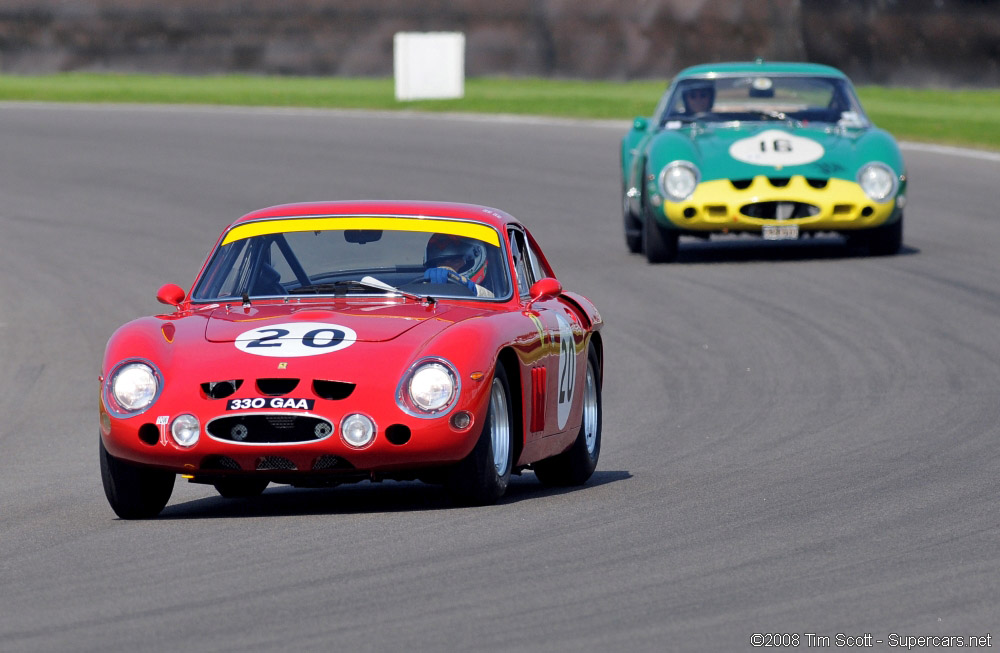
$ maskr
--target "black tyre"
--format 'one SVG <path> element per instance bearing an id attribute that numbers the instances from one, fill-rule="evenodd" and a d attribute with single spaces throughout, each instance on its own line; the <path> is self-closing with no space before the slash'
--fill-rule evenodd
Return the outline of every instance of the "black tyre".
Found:
<path id="1" fill-rule="evenodd" d="M 267 488 L 269 481 L 265 479 L 249 478 L 226 478 L 214 484 L 215 488 L 220 495 L 225 498 L 249 498 L 258 496 Z"/>
<path id="2" fill-rule="evenodd" d="M 642 225 L 640 221 L 631 211 L 629 199 L 625 193 L 624 187 L 622 193 L 623 214 L 624 234 L 627 247 L 630 253 L 642 253 Z"/>
<path id="3" fill-rule="evenodd" d="M 108 453 L 103 444 L 103 440 L 99 437 L 101 477 L 106 496 L 111 507 L 121 519 L 143 519 L 155 517 L 162 511 L 171 496 L 175 480 L 175 474 L 158 469 L 130 464 L 115 458 Z"/>
<path id="4" fill-rule="evenodd" d="M 647 206 L 644 210 L 644 219 L 642 233 L 643 250 L 649 263 L 666 263 L 676 261 L 678 253 L 678 236 L 677 232 L 663 228 L 653 216 L 650 210 Z"/>
<path id="5" fill-rule="evenodd" d="M 503 366 L 498 361 L 491 385 L 489 407 L 480 437 L 471 453 L 451 469 L 445 485 L 454 500 L 463 505 L 487 505 L 495 503 L 506 491 L 513 465 L 513 437 L 514 433 L 509 386 Z"/>
<path id="6" fill-rule="evenodd" d="M 556 456 L 536 463 L 532 466 L 539 481 L 548 486 L 568 486 L 581 485 L 589 479 L 595 470 L 599 459 L 601 446 L 602 412 L 600 363 L 595 348 L 591 345 L 588 355 L 587 366 L 583 397 L 583 419 L 577 438 L 568 450 Z"/>
<path id="7" fill-rule="evenodd" d="M 903 225 L 903 216 L 901 215 L 897 221 L 889 225 L 882 226 L 872 230 L 867 235 L 867 241 L 869 253 L 875 256 L 885 256 L 894 255 L 898 253 L 902 245 Z"/>

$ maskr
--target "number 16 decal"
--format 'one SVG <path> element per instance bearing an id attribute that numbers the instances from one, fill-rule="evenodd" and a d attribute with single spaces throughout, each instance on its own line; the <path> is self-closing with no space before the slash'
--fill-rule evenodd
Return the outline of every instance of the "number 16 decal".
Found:
<path id="1" fill-rule="evenodd" d="M 355 343 L 357 337 L 356 332 L 348 327 L 334 324 L 311 322 L 298 322 L 263 326 L 239 334 L 234 343 L 236 347 L 245 353 L 271 357 L 298 357 L 319 355 L 341 350 Z"/>
<path id="2" fill-rule="evenodd" d="M 821 159 L 825 153 L 825 149 L 818 141 L 775 129 L 768 129 L 752 136 L 735 141 L 729 148 L 729 153 L 734 159 L 746 163 L 764 166 L 779 166 L 802 165 Z"/>

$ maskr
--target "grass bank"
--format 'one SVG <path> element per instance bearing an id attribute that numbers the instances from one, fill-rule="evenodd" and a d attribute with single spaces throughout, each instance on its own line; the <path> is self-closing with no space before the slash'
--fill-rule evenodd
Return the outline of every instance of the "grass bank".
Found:
<path id="1" fill-rule="evenodd" d="M 497 113 L 595 119 L 627 119 L 651 113 L 667 81 L 618 82 L 492 78 L 467 79 L 465 97 L 459 100 L 396 102 L 392 78 L 359 79 L 244 76 L 235 75 L 194 77 L 166 75 L 67 73 L 40 76 L 0 75 L 0 100 L 71 102 L 162 103 L 435 111 Z M 862 86 L 857 90 L 872 120 L 901 139 L 1000 150 L 1000 90 L 949 91 Z"/>

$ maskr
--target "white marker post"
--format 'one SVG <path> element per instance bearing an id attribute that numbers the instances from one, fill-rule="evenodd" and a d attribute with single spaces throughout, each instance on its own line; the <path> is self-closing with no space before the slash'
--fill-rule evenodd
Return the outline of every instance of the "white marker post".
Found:
<path id="1" fill-rule="evenodd" d="M 394 60 L 395 94 L 397 101 L 405 101 L 423 99 L 451 99 L 464 97 L 464 58 L 465 38 L 463 33 L 449 32 L 399 32 L 394 35 Z"/>

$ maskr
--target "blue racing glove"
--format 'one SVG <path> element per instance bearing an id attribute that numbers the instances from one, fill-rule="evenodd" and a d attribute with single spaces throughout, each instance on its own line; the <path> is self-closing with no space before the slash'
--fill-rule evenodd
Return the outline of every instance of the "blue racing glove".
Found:
<path id="1" fill-rule="evenodd" d="M 478 294 L 477 287 L 475 283 L 461 276 L 447 268 L 437 267 L 425 270 L 423 277 L 431 283 L 440 284 L 448 283 L 451 280 L 466 286 L 473 294 Z"/>
<path id="2" fill-rule="evenodd" d="M 448 283 L 448 278 L 449 270 L 441 267 L 436 267 L 434 268 L 429 268 L 424 272 L 423 277 L 431 283 L 440 284 Z"/>

